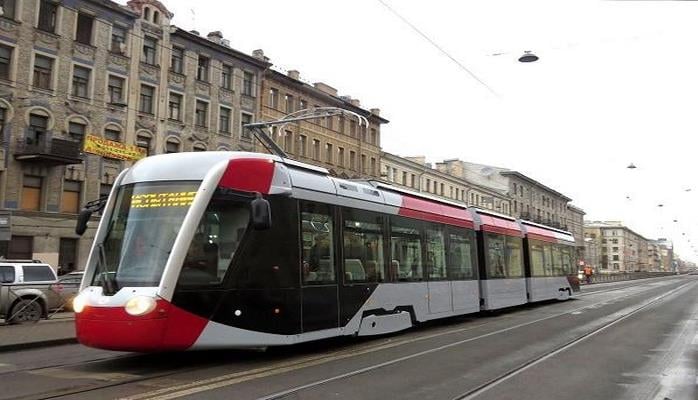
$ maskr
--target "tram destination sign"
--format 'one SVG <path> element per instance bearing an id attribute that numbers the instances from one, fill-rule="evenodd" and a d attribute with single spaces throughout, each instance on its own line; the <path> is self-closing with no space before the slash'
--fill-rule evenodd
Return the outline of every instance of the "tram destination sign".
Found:
<path id="1" fill-rule="evenodd" d="M 131 196 L 131 208 L 158 208 L 181 207 L 186 207 L 190 206 L 196 193 L 195 191 L 184 191 L 182 192 L 171 192 L 145 193 L 135 194 Z"/>

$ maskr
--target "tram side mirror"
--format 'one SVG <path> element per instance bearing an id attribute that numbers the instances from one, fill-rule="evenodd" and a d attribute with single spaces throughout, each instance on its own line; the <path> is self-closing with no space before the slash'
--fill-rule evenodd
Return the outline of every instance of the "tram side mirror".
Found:
<path id="1" fill-rule="evenodd" d="M 268 201 L 262 197 L 260 193 L 256 193 L 256 198 L 251 201 L 251 215 L 253 228 L 256 230 L 266 230 L 271 228 L 272 221 L 271 218 L 271 210 L 270 205 Z"/>
<path id="2" fill-rule="evenodd" d="M 92 210 L 87 209 L 83 209 L 79 214 L 77 220 L 75 231 L 79 236 L 83 235 L 87 228 L 87 225 L 92 214 Z"/>

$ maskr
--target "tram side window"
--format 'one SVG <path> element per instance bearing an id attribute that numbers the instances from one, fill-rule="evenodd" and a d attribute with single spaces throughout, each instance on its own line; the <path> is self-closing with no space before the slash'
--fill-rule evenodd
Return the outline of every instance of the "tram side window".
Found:
<path id="1" fill-rule="evenodd" d="M 551 250 L 553 261 L 553 276 L 562 276 L 566 274 L 562 269 L 562 254 L 560 245 L 553 245 Z"/>
<path id="2" fill-rule="evenodd" d="M 447 279 L 445 260 L 445 243 L 443 230 L 437 226 L 429 226 L 426 230 L 426 265 L 430 280 L 442 280 Z"/>
<path id="3" fill-rule="evenodd" d="M 487 275 L 491 278 L 506 278 L 505 263 L 505 237 L 501 235 L 492 233 L 486 233 L 485 236 L 486 240 L 487 262 Z"/>
<path id="4" fill-rule="evenodd" d="M 545 276 L 544 263 L 544 258 L 543 245 L 539 242 L 535 241 L 531 241 L 530 244 L 529 249 L 531 265 L 531 275 L 534 277 L 540 277 Z"/>
<path id="5" fill-rule="evenodd" d="M 383 218 L 376 214 L 358 210 L 342 209 L 344 225 L 343 230 L 344 252 L 344 275 L 346 283 L 363 282 L 377 282 L 385 280 L 385 266 L 383 254 Z"/>
<path id="6" fill-rule="evenodd" d="M 391 250 L 390 273 L 391 280 L 410 281 L 419 280 L 423 279 L 421 228 L 421 222 L 402 218 L 391 218 Z"/>
<path id="7" fill-rule="evenodd" d="M 336 282 L 335 274 L 333 237 L 334 227 L 330 209 L 326 205 L 310 203 L 303 203 L 301 211 L 301 218 L 302 234 L 301 238 L 302 252 L 302 275 L 304 284 L 319 284 L 332 283 Z"/>
<path id="8" fill-rule="evenodd" d="M 544 269 L 545 273 L 544 276 L 553 276 L 553 266 L 552 245 L 550 244 L 545 244 L 544 246 L 543 244 L 544 262 Z"/>
<path id="9" fill-rule="evenodd" d="M 571 260 L 570 253 L 570 249 L 567 247 L 562 246 L 561 250 L 562 256 L 562 271 L 563 275 L 570 274 L 572 274 Z"/>
<path id="10" fill-rule="evenodd" d="M 509 278 L 519 278 L 523 277 L 523 265 L 522 242 L 522 238 L 510 237 L 506 237 L 506 252 L 505 252 L 507 268 L 506 275 Z"/>
<path id="11" fill-rule="evenodd" d="M 474 274 L 475 244 L 474 232 L 469 231 L 457 232 L 450 232 L 448 236 L 448 245 L 447 262 L 448 276 L 453 280 L 461 280 L 474 278 Z"/>

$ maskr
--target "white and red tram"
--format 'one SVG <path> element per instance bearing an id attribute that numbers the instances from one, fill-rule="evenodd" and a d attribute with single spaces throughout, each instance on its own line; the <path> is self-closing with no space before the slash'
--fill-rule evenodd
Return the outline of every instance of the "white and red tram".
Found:
<path id="1" fill-rule="evenodd" d="M 75 303 L 77 337 L 84 345 L 115 350 L 152 351 L 285 345 L 343 335 L 375 335 L 407 329 L 417 323 L 433 319 L 501 308 L 551 298 L 567 298 L 575 291 L 574 242 L 568 233 L 407 191 L 383 184 L 342 180 L 329 176 L 326 170 L 270 155 L 234 152 L 194 152 L 147 157 L 120 174 L 107 201 Z"/>

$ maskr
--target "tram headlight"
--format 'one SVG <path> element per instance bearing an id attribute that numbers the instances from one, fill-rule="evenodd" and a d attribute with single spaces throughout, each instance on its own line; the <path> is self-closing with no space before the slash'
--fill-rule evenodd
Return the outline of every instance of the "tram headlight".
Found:
<path id="1" fill-rule="evenodd" d="M 86 305 L 87 301 L 86 300 L 86 296 L 82 295 L 77 295 L 72 301 L 72 307 L 74 312 L 77 313 L 81 313 L 84 309 Z"/>
<path id="2" fill-rule="evenodd" d="M 125 307 L 125 311 L 129 314 L 133 316 L 139 316 L 144 315 L 154 310 L 156 306 L 156 302 L 154 298 L 146 296 L 138 296 L 131 299 L 126 303 Z"/>

